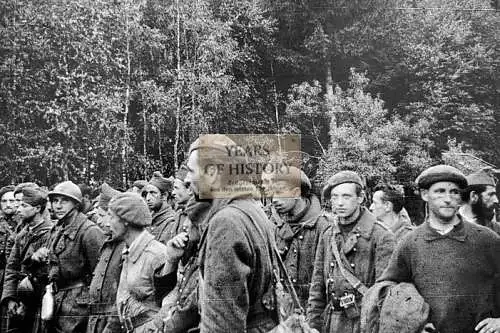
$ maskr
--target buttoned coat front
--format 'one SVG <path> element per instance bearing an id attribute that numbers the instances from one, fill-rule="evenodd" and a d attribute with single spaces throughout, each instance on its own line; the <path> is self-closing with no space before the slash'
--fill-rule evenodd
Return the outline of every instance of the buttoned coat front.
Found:
<path id="1" fill-rule="evenodd" d="M 388 263 L 394 247 L 394 236 L 387 228 L 378 223 L 373 215 L 363 207 L 360 216 L 353 229 L 344 238 L 336 220 L 324 233 L 320 238 L 316 255 L 307 311 L 307 317 L 312 327 L 317 329 L 321 332 L 327 332 L 360 333 L 359 318 L 349 319 L 339 305 L 339 298 L 348 293 L 356 294 L 356 304 L 360 306 L 361 296 L 349 283 L 343 276 L 340 271 L 332 250 L 332 238 L 335 237 L 345 269 L 351 271 L 365 286 L 369 287 L 373 285 L 377 277 L 381 275 Z"/>
<path id="2" fill-rule="evenodd" d="M 86 218 L 84 214 L 78 213 L 74 215 L 66 217 L 67 221 L 60 221 L 52 230 L 48 241 L 50 253 L 50 263 L 49 280 L 56 284 L 55 300 L 56 304 L 54 318 L 48 325 L 48 332 L 86 332 L 88 313 L 88 290 L 92 274 L 98 261 L 100 250 L 105 239 L 105 235 L 98 226 Z"/>
<path id="3" fill-rule="evenodd" d="M 89 289 L 89 297 L 90 315 L 86 333 L 101 333 L 106 329 L 108 333 L 117 333 L 121 332 L 121 327 L 116 306 L 116 296 L 122 268 L 122 252 L 125 245 L 124 241 L 108 240 L 103 245 L 98 263 L 94 271 L 92 280 Z"/>
<path id="4" fill-rule="evenodd" d="M 317 247 L 320 237 L 324 231 L 332 222 L 326 215 L 322 214 L 319 200 L 315 196 L 311 197 L 309 207 L 303 216 L 295 223 L 299 225 L 294 231 L 284 220 L 277 221 L 276 236 L 278 249 L 282 257 L 289 276 L 295 288 L 301 304 L 304 309 L 307 307 L 310 285 L 314 266 L 314 261 Z"/>

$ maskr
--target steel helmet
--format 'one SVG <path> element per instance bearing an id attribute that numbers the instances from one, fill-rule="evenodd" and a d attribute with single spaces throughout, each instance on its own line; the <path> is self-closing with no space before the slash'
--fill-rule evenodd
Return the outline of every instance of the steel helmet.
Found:
<path id="1" fill-rule="evenodd" d="M 55 188 L 48 194 L 49 198 L 56 195 L 61 195 L 72 199 L 76 201 L 80 204 L 82 204 L 83 198 L 80 188 L 77 185 L 70 181 L 65 181 L 55 186 Z"/>

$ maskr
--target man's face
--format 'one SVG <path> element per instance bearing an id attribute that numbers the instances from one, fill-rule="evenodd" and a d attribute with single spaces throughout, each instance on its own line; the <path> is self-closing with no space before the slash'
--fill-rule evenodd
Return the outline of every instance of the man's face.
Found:
<path id="1" fill-rule="evenodd" d="M 443 223 L 448 223 L 452 222 L 457 212 L 461 201 L 460 190 L 456 183 L 446 181 L 433 183 L 430 188 L 422 191 L 422 199 L 427 202 L 430 214 L 431 214 Z"/>
<path id="2" fill-rule="evenodd" d="M 197 201 L 201 198 L 207 199 L 210 195 L 212 185 L 215 184 L 217 177 L 217 171 L 215 168 L 207 167 L 205 171 L 199 163 L 199 150 L 194 150 L 189 156 L 186 167 L 188 171 L 184 182 L 190 184 L 190 187 L 194 194 Z"/>
<path id="3" fill-rule="evenodd" d="M 483 207 L 487 209 L 488 210 L 493 210 L 498 203 L 499 203 L 495 187 L 490 185 L 488 185 L 485 191 L 480 194 L 482 195 L 480 195 L 483 205 Z"/>
<path id="4" fill-rule="evenodd" d="M 35 206 L 35 207 L 23 201 L 22 201 L 18 208 L 17 209 L 17 213 L 21 220 L 25 222 L 29 222 L 32 221 L 36 214 L 40 212 L 40 208 L 39 206 Z"/>
<path id="5" fill-rule="evenodd" d="M 0 202 L 0 210 L 6 215 L 13 215 L 16 211 L 17 207 L 15 198 L 13 192 L 7 192 L 1 197 Z"/>
<path id="6" fill-rule="evenodd" d="M 353 215 L 359 207 L 363 201 L 363 197 L 356 194 L 356 184 L 352 183 L 344 183 L 338 185 L 332 189 L 331 194 L 331 199 L 332 209 L 336 215 L 342 218 L 347 218 Z"/>
<path id="7" fill-rule="evenodd" d="M 107 219 L 108 215 L 107 211 L 102 208 L 103 207 L 98 207 L 96 211 L 97 220 L 97 224 L 102 227 L 105 231 L 109 231 L 109 223 L 107 223 Z"/>
<path id="8" fill-rule="evenodd" d="M 108 209 L 108 215 L 106 219 L 106 221 L 108 224 L 112 239 L 121 240 L 123 240 L 127 230 L 127 227 L 122 223 L 120 219 L 112 210 Z"/>
<path id="9" fill-rule="evenodd" d="M 373 194 L 372 203 L 370 207 L 370 211 L 374 214 L 376 218 L 380 220 L 384 218 L 387 215 L 388 211 L 387 206 L 387 202 L 383 200 L 384 195 L 384 191 L 377 191 Z"/>
<path id="10" fill-rule="evenodd" d="M 264 191 L 264 196 L 268 198 L 271 198 L 273 194 L 272 188 L 273 186 L 273 175 L 274 174 L 270 173 L 263 172 L 261 177 L 262 183 L 262 187 Z"/>
<path id="11" fill-rule="evenodd" d="M 71 199 L 65 196 L 59 195 L 55 195 L 51 197 L 51 201 L 53 212 L 56 218 L 59 220 L 66 216 L 67 214 L 73 210 L 77 209 L 77 203 Z"/>
<path id="12" fill-rule="evenodd" d="M 177 203 L 182 204 L 186 203 L 189 199 L 192 193 L 188 186 L 185 186 L 183 181 L 180 180 L 176 178 L 174 181 L 172 194 L 174 199 Z"/>
<path id="13" fill-rule="evenodd" d="M 23 197 L 23 193 L 21 192 L 19 192 L 15 194 L 15 210 L 17 210 L 17 209 L 20 205 L 22 201 Z"/>
<path id="14" fill-rule="evenodd" d="M 157 211 L 162 207 L 163 203 L 163 196 L 160 191 L 156 186 L 149 184 L 143 188 L 142 193 L 141 193 L 143 198 L 146 202 L 150 211 Z"/>
<path id="15" fill-rule="evenodd" d="M 292 186 L 283 181 L 275 181 L 272 187 L 272 191 L 274 195 L 272 201 L 273 206 L 275 207 L 278 213 L 283 214 L 287 213 L 291 213 L 297 202 L 297 198 L 300 197 L 300 188 Z"/>

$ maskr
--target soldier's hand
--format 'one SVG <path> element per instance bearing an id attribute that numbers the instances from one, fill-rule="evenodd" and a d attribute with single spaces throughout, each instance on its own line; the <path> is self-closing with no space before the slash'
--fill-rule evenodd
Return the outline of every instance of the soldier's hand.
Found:
<path id="1" fill-rule="evenodd" d="M 49 253 L 49 249 L 45 247 L 41 247 L 32 255 L 31 259 L 38 262 L 42 262 L 47 261 Z"/>
<path id="2" fill-rule="evenodd" d="M 7 306 L 7 312 L 9 316 L 16 316 L 17 312 L 18 304 L 16 301 L 10 300 L 9 299 Z"/>
<path id="3" fill-rule="evenodd" d="M 500 318 L 487 318 L 483 320 L 475 327 L 476 331 L 480 333 L 499 333 L 500 331 Z"/>
<path id="4" fill-rule="evenodd" d="M 187 244 L 189 237 L 188 239 L 188 234 L 185 232 L 181 232 L 170 240 L 168 241 L 166 245 L 168 250 L 168 254 L 170 261 L 174 261 L 180 259 L 184 253 L 184 250 Z"/>

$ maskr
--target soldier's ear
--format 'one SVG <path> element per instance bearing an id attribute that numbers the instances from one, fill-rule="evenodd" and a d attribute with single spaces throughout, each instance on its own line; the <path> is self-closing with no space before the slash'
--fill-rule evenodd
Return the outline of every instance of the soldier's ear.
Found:
<path id="1" fill-rule="evenodd" d="M 428 191 L 429 193 L 428 189 L 423 189 L 421 190 L 420 191 L 421 197 L 423 201 L 427 202 L 428 200 Z"/>
<path id="2" fill-rule="evenodd" d="M 360 194 L 357 198 L 358 203 L 361 205 L 365 200 L 366 197 L 366 193 L 363 189 L 360 193 Z"/>
<path id="3" fill-rule="evenodd" d="M 473 204 L 477 203 L 479 200 L 479 194 L 475 191 L 471 191 L 471 193 L 469 195 L 469 202 L 470 200 L 472 204 Z"/>

